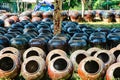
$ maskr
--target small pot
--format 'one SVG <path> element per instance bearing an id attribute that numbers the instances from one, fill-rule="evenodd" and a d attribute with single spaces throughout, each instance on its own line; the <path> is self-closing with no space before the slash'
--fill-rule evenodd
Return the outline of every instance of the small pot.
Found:
<path id="1" fill-rule="evenodd" d="M 48 73 L 49 77 L 53 80 L 57 80 L 61 79 L 70 80 L 71 77 L 73 73 L 73 65 L 71 61 L 66 57 L 60 56 L 61 57 L 57 57 L 51 60 L 48 65 Z"/>
<path id="2" fill-rule="evenodd" d="M 35 56 L 39 56 L 43 58 L 44 60 L 46 58 L 46 54 L 45 53 L 41 48 L 35 47 L 31 47 L 29 48 L 24 52 L 23 56 L 23 60 L 25 60 L 30 57 Z"/>
<path id="3" fill-rule="evenodd" d="M 38 80 L 42 79 L 45 74 L 46 68 L 45 62 L 41 57 L 35 56 L 33 56 L 28 58 L 22 63 L 21 70 L 21 75 L 23 76 L 25 80 Z"/>
<path id="4" fill-rule="evenodd" d="M 86 52 L 85 50 L 77 50 L 75 51 L 71 54 L 70 59 L 72 62 L 74 67 L 74 71 L 77 72 L 79 63 L 85 58 L 89 56 Z"/>

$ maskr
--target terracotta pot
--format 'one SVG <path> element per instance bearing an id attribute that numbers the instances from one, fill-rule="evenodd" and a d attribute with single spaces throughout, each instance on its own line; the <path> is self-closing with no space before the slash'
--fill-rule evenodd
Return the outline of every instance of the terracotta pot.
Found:
<path id="1" fill-rule="evenodd" d="M 86 52 L 85 50 L 78 50 L 74 51 L 70 56 L 70 60 L 72 61 L 74 67 L 74 71 L 77 72 L 79 63 L 85 58 L 89 56 Z"/>
<path id="2" fill-rule="evenodd" d="M 24 78 L 26 80 L 41 80 L 39 79 L 43 78 L 44 74 L 45 76 L 46 67 L 45 62 L 41 57 L 35 56 L 33 56 L 28 58 L 22 63 L 21 70 L 21 74 Z"/>
<path id="3" fill-rule="evenodd" d="M 115 62 L 117 58 L 120 54 L 120 48 L 116 47 L 115 47 L 111 49 L 110 48 L 110 53 L 112 53 L 115 57 Z"/>
<path id="4" fill-rule="evenodd" d="M 30 57 L 33 56 L 39 56 L 43 58 L 44 60 L 46 58 L 46 54 L 45 53 L 41 48 L 35 47 L 31 47 L 29 48 L 24 52 L 23 56 L 23 60 L 25 60 Z"/>
<path id="5" fill-rule="evenodd" d="M 5 27 L 9 27 L 14 23 L 16 22 L 12 19 L 7 18 L 7 19 L 4 20 L 5 26 Z"/>
<path id="6" fill-rule="evenodd" d="M 73 65 L 71 61 L 66 57 L 60 56 L 61 57 L 57 57 L 51 60 L 48 65 L 48 73 L 49 77 L 53 80 L 57 80 L 61 79 L 70 80 L 71 75 L 72 77 L 73 71 Z"/>
<path id="7" fill-rule="evenodd" d="M 120 78 L 120 63 L 118 62 L 119 63 L 115 63 L 111 65 L 108 69 L 106 73 L 106 80 L 119 80 Z"/>
<path id="8" fill-rule="evenodd" d="M 17 49 L 13 47 L 7 47 L 3 48 L 0 52 L 0 56 L 1 55 L 9 53 L 16 55 L 20 60 L 21 58 L 21 54 L 18 49 Z"/>
<path id="9" fill-rule="evenodd" d="M 43 12 L 42 17 L 43 15 L 43 19 L 48 18 L 50 18 L 52 20 L 53 19 L 53 15 L 52 11 L 45 11 L 47 12 Z"/>
<path id="10" fill-rule="evenodd" d="M 53 59 L 60 56 L 67 56 L 66 52 L 62 51 L 64 50 L 57 49 L 53 49 L 55 50 L 50 51 L 47 56 L 46 59 L 46 64 L 48 65 L 49 62 Z"/>
<path id="11" fill-rule="evenodd" d="M 93 56 L 99 58 L 100 59 L 104 62 L 105 66 L 106 71 L 112 63 L 113 64 L 115 62 L 115 58 L 113 54 L 112 54 L 107 50 L 101 50 L 99 51 Z"/>
<path id="12" fill-rule="evenodd" d="M 103 62 L 103 61 L 98 58 L 92 57 L 88 57 L 84 59 L 79 63 L 78 69 L 78 73 L 81 79 L 84 80 L 98 80 L 102 78 L 103 78 L 103 76 L 105 72 L 104 70 L 105 66 Z"/>
<path id="13" fill-rule="evenodd" d="M 1 61 L 0 66 L 0 78 L 8 78 L 12 79 L 16 77 L 19 73 L 20 66 L 20 62 L 18 58 L 19 57 L 14 54 L 8 53 L 4 54 L 3 53 L 0 57 L 0 63 Z"/>
<path id="14" fill-rule="evenodd" d="M 15 21 L 13 22 L 19 22 L 19 20 L 18 16 L 12 16 L 9 18 Z"/>
<path id="15" fill-rule="evenodd" d="M 74 11 L 69 14 L 70 18 L 71 21 L 76 22 L 80 22 L 82 17 L 81 18 L 81 14 L 77 11 Z"/>
<path id="16" fill-rule="evenodd" d="M 43 12 L 41 11 L 36 11 L 32 12 L 32 17 L 38 17 L 42 18 L 42 16 Z"/>
<path id="17" fill-rule="evenodd" d="M 93 48 L 89 48 L 87 51 L 87 54 L 90 56 L 94 56 L 97 52 L 101 50 L 100 48 L 96 47 L 91 47 Z"/>
<path id="18" fill-rule="evenodd" d="M 33 17 L 31 21 L 33 22 L 40 21 L 43 19 L 39 17 Z"/>
<path id="19" fill-rule="evenodd" d="M 31 19 L 27 16 L 20 16 L 19 18 L 20 22 L 26 20 L 31 21 Z"/>

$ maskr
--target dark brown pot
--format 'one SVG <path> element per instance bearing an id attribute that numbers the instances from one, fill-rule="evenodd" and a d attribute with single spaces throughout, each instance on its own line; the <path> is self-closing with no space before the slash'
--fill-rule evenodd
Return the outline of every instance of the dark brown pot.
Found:
<path id="1" fill-rule="evenodd" d="M 103 61 L 98 58 L 92 57 L 88 57 L 84 59 L 79 63 L 78 69 L 78 73 L 81 79 L 84 80 L 98 80 L 102 78 L 103 78 L 103 74 L 106 72 L 104 70 L 105 66 L 103 62 Z"/>
<path id="2" fill-rule="evenodd" d="M 79 63 L 85 58 L 89 56 L 86 52 L 85 50 L 77 50 L 75 51 L 71 54 L 70 59 L 72 62 L 74 67 L 74 71 L 77 72 Z"/>
<path id="3" fill-rule="evenodd" d="M 8 78 L 12 79 L 16 77 L 19 73 L 20 66 L 20 62 L 18 58 L 19 57 L 14 54 L 8 53 L 6 54 L 2 54 L 0 57 L 0 78 Z"/>
<path id="4" fill-rule="evenodd" d="M 23 60 L 25 60 L 30 57 L 35 56 L 39 56 L 43 58 L 44 60 L 46 58 L 46 54 L 45 53 L 41 48 L 35 47 L 31 47 L 29 48 L 24 52 L 23 56 Z"/>
<path id="5" fill-rule="evenodd" d="M 51 60 L 48 65 L 48 73 L 49 77 L 53 80 L 57 80 L 61 79 L 70 80 L 71 75 L 72 77 L 73 71 L 73 65 L 71 61 L 66 57 L 60 56 L 61 57 L 57 57 Z"/>
<path id="6" fill-rule="evenodd" d="M 44 74 L 45 76 L 46 67 L 45 62 L 41 57 L 35 56 L 33 56 L 28 58 L 22 63 L 21 70 L 21 74 L 24 78 L 26 80 L 41 80 L 39 79 L 43 78 Z"/>

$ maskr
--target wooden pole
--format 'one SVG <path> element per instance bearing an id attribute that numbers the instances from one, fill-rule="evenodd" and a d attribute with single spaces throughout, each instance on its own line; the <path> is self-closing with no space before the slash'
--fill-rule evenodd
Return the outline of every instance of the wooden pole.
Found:
<path id="1" fill-rule="evenodd" d="M 62 0 L 53 0 L 55 1 L 54 4 L 55 8 L 54 9 L 54 15 L 53 20 L 54 18 L 53 22 L 54 20 L 54 34 L 57 35 L 55 34 L 60 34 L 61 32 L 61 24 L 62 20 L 61 16 L 62 6 Z"/>
<path id="2" fill-rule="evenodd" d="M 82 18 L 84 18 L 85 6 L 85 0 L 81 0 L 82 8 Z"/>

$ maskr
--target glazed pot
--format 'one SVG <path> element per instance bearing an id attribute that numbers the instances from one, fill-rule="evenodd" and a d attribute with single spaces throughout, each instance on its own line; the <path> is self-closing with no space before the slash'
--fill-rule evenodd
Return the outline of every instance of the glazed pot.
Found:
<path id="1" fill-rule="evenodd" d="M 29 48 L 24 52 L 23 56 L 23 60 L 25 60 L 30 57 L 35 56 L 39 56 L 43 58 L 44 60 L 46 58 L 46 54 L 45 53 L 41 48 L 35 47 L 31 47 Z"/>
<path id="2" fill-rule="evenodd" d="M 74 67 L 74 71 L 77 72 L 79 63 L 85 58 L 89 56 L 86 52 L 85 50 L 78 50 L 74 51 L 70 56 L 70 60 L 72 61 Z"/>
<path id="3" fill-rule="evenodd" d="M 112 63 L 113 64 L 115 62 L 115 58 L 113 54 L 112 54 L 107 50 L 101 50 L 99 51 L 93 56 L 99 58 L 100 59 L 104 62 L 105 66 L 106 71 Z"/>
<path id="4" fill-rule="evenodd" d="M 46 42 L 45 38 L 34 38 L 29 41 L 29 45 L 32 47 L 38 47 L 44 50 L 44 52 L 48 53 L 46 52 L 48 52 L 47 47 L 47 40 Z"/>
<path id="5" fill-rule="evenodd" d="M 101 50 L 100 48 L 96 47 L 91 47 L 93 48 L 89 48 L 87 51 L 87 54 L 90 56 L 94 56 L 97 52 Z"/>
<path id="6" fill-rule="evenodd" d="M 0 19 L 0 26 L 3 27 L 5 26 L 4 22 L 5 21 Z"/>
<path id="7" fill-rule="evenodd" d="M 5 47 L 9 47 L 10 43 L 9 39 L 6 37 L 1 35 L 0 38 L 0 45 L 4 46 Z"/>
<path id="8" fill-rule="evenodd" d="M 73 65 L 71 61 L 66 57 L 60 56 L 61 57 L 57 57 L 51 60 L 48 65 L 48 73 L 49 77 L 53 80 L 57 80 L 61 79 L 70 80 L 71 77 L 73 73 Z"/>
<path id="9" fill-rule="evenodd" d="M 113 64 L 112 64 L 108 69 L 106 73 L 106 80 L 119 80 L 120 78 L 120 72 L 119 74 L 120 70 L 120 63 L 118 62 Z"/>
<path id="10" fill-rule="evenodd" d="M 105 69 L 105 66 L 103 62 L 103 61 L 98 58 L 92 57 L 88 57 L 84 59 L 79 63 L 78 69 L 78 73 L 81 79 L 84 80 L 97 80 L 102 79 L 104 74 L 105 74 L 104 67 Z"/>
<path id="11" fill-rule="evenodd" d="M 46 68 L 45 62 L 44 59 L 40 58 L 42 57 L 35 56 L 33 56 L 28 58 L 22 63 L 21 70 L 21 74 L 24 78 L 26 80 L 39 80 L 43 78 L 45 74 Z"/>
<path id="12" fill-rule="evenodd" d="M 49 62 L 53 59 L 60 56 L 67 56 L 67 53 L 64 51 L 60 49 L 55 49 L 51 51 L 50 51 L 47 56 L 46 59 L 46 64 L 48 65 Z"/>
<path id="13" fill-rule="evenodd" d="M 3 53 L 0 57 L 0 63 L 1 61 L 0 66 L 0 78 L 8 78 L 12 79 L 16 77 L 19 73 L 20 66 L 20 62 L 18 58 L 19 57 L 14 54 L 8 53 L 4 54 Z"/>

